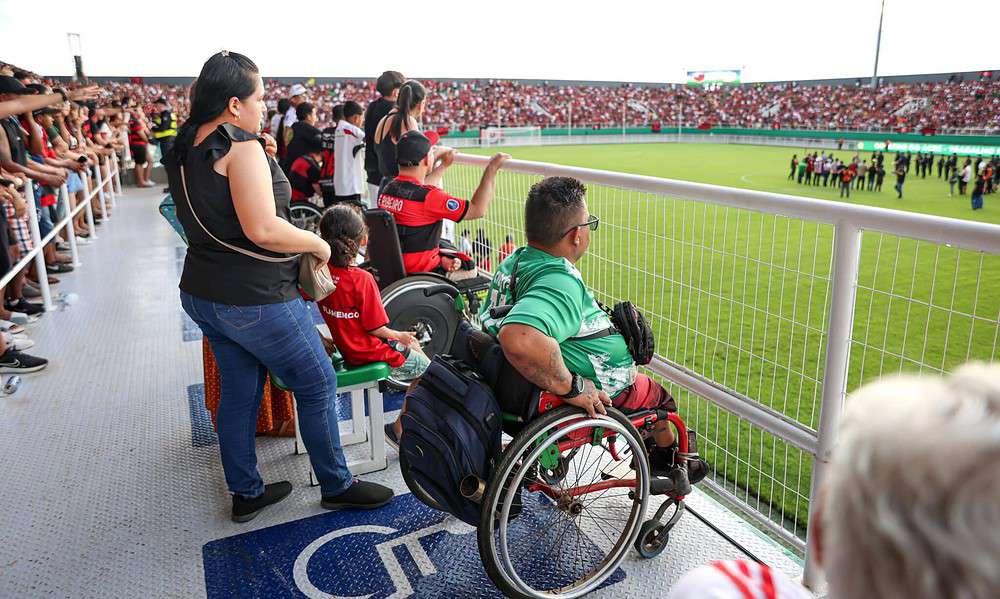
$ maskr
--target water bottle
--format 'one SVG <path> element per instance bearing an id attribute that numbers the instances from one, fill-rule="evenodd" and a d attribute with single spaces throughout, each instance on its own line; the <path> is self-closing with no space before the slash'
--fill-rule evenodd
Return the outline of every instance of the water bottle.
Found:
<path id="1" fill-rule="evenodd" d="M 20 376 L 15 375 L 9 377 L 3 382 L 2 389 L 3 396 L 11 396 L 17 393 L 20 388 L 22 380 Z"/>
<path id="2" fill-rule="evenodd" d="M 55 303 L 58 304 L 60 310 L 65 310 L 78 302 L 79 298 L 78 294 L 71 292 L 65 292 L 59 294 L 55 299 Z"/>

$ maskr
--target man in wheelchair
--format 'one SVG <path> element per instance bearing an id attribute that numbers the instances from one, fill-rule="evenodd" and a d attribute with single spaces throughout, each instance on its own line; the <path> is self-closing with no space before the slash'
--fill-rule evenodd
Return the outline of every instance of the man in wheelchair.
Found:
<path id="1" fill-rule="evenodd" d="M 645 374 L 640 374 L 623 336 L 614 329 L 608 316 L 595 301 L 575 265 L 589 248 L 591 231 L 598 229 L 599 219 L 589 213 L 584 197 L 585 187 L 578 180 L 566 177 L 550 177 L 534 185 L 529 192 L 525 207 L 525 231 L 528 245 L 518 249 L 498 266 L 480 312 L 484 330 L 498 340 L 506 359 L 517 373 L 533 385 L 557 395 L 565 402 L 585 409 L 590 415 L 606 413 L 605 406 L 612 405 L 626 413 L 656 409 L 676 412 L 675 402 L 666 389 Z M 669 422 L 665 419 L 656 423 L 653 434 L 655 444 L 650 455 L 650 465 L 656 475 L 667 475 L 674 466 L 675 436 Z M 700 459 L 689 464 L 688 473 L 691 484 L 700 481 L 707 472 L 706 464 Z"/>
<path id="2" fill-rule="evenodd" d="M 439 187 L 443 174 L 453 161 L 454 150 L 434 147 L 440 137 L 434 131 L 421 132 L 414 130 L 406 133 L 400 138 L 396 146 L 399 175 L 386 185 L 378 200 L 378 206 L 394 215 L 406 274 L 429 272 L 447 275 L 461 269 L 474 270 L 475 264 L 470 257 L 462 254 L 451 244 L 441 238 L 444 218 L 456 222 L 479 219 L 485 216 L 492 199 L 497 171 L 509 155 L 500 153 L 494 155 L 483 172 L 482 179 L 471 200 L 453 197 Z"/>

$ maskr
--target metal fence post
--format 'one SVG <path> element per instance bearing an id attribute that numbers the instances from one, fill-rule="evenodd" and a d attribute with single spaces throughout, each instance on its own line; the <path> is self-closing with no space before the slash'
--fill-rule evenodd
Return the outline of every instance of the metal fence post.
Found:
<path id="1" fill-rule="evenodd" d="M 830 459 L 845 398 L 858 278 L 861 246 L 861 230 L 856 226 L 842 221 L 835 226 L 831 280 L 831 294 L 818 428 L 818 450 L 813 463 L 809 510 L 810 523 L 814 517 L 818 495 Z M 818 591 L 825 583 L 822 573 L 814 560 L 813 535 L 814 529 L 810 526 L 807 531 L 806 561 L 803 576 L 803 584 L 814 591 Z"/>
<path id="2" fill-rule="evenodd" d="M 79 258 L 75 229 L 73 220 L 74 216 L 67 185 L 64 183 L 60 188 L 60 195 L 65 206 L 68 219 L 66 226 L 66 233 L 67 241 L 70 247 L 71 258 L 74 268 L 81 266 Z"/>
<path id="3" fill-rule="evenodd" d="M 97 183 L 98 191 L 98 196 L 101 208 L 102 218 L 106 223 L 110 218 L 107 209 L 107 201 L 104 186 L 108 184 L 108 180 L 103 179 L 104 159 L 99 158 L 97 171 L 98 175 Z M 110 169 L 109 171 L 109 178 L 110 176 Z"/>
<path id="4" fill-rule="evenodd" d="M 113 174 L 113 183 L 112 187 L 116 190 L 111 201 L 112 207 L 116 207 L 116 200 L 118 196 L 122 195 L 122 186 L 120 176 L 120 167 L 119 169 L 120 162 L 117 154 L 115 151 L 112 155 L 112 161 L 114 169 Z"/>
<path id="5" fill-rule="evenodd" d="M 25 183 L 24 192 L 28 209 L 27 211 L 29 228 L 29 233 L 33 243 L 33 247 L 37 250 L 35 257 L 35 266 L 38 280 L 38 284 L 43 300 L 43 305 L 46 311 L 51 311 L 53 307 L 45 261 L 41 245 L 41 238 L 34 197 L 32 180 L 28 179 Z"/>
<path id="6" fill-rule="evenodd" d="M 89 183 L 89 176 L 82 176 L 85 195 L 85 201 L 86 205 L 85 210 L 87 224 L 90 232 L 89 237 L 89 241 L 96 241 L 98 238 L 96 227 L 94 220 L 92 204 L 93 199 Z"/>

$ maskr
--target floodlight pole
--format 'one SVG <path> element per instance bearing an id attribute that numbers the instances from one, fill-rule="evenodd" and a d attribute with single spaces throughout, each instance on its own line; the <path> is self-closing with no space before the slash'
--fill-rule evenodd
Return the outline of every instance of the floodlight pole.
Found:
<path id="1" fill-rule="evenodd" d="M 884 10 L 885 0 L 882 0 L 881 5 L 879 25 L 877 37 L 877 41 L 873 74 L 871 80 L 871 88 L 877 88 L 877 75 L 882 28 L 884 15 Z"/>
<path id="2" fill-rule="evenodd" d="M 83 71 L 82 58 L 82 43 L 80 34 L 76 33 L 67 33 L 67 38 L 70 51 L 74 59 L 74 74 L 73 78 L 75 81 L 86 80 L 86 77 Z"/>

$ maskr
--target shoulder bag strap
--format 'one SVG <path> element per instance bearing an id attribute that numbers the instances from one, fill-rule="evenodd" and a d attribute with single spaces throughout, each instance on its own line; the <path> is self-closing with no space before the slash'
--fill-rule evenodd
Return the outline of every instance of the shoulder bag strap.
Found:
<path id="1" fill-rule="evenodd" d="M 196 221 L 207 235 L 219 244 L 229 249 L 239 253 L 262 261 L 274 263 L 280 263 L 289 262 L 298 258 L 301 254 L 296 254 L 281 258 L 267 256 L 232 245 L 217 238 L 206 228 L 194 210 L 189 198 L 184 165 L 180 165 L 180 172 L 185 199 L 189 208 Z"/>

